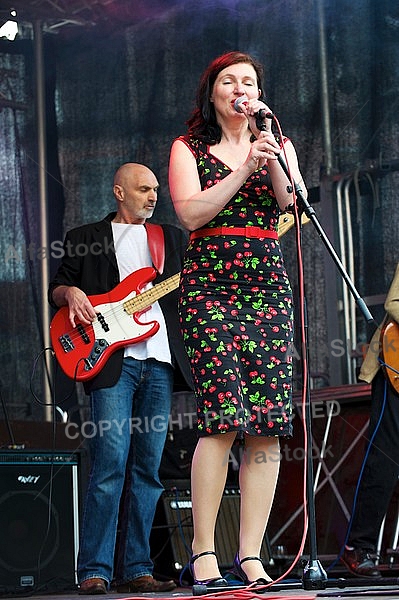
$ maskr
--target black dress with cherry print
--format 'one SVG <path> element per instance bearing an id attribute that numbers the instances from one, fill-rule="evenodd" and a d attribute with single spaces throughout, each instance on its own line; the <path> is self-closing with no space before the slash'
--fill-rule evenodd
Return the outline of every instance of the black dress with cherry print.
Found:
<path id="1" fill-rule="evenodd" d="M 250 238 L 232 234 L 196 238 L 189 242 L 181 278 L 179 311 L 185 346 L 190 359 L 194 381 L 197 404 L 199 436 L 234 431 L 244 434 L 291 437 L 292 433 L 292 351 L 293 335 L 292 292 L 278 240 L 267 238 Z M 267 168 L 263 167 L 252 174 L 236 194 L 204 228 L 256 226 L 265 229 L 275 230 L 278 222 L 279 208 L 273 192 Z M 214 186 L 232 170 L 212 154 L 212 147 L 199 140 L 181 137 L 195 156 L 202 190 Z"/>

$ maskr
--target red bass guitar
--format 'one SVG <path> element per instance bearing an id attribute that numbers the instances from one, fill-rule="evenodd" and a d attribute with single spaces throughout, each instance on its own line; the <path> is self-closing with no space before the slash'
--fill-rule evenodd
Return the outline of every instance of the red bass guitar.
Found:
<path id="1" fill-rule="evenodd" d="M 88 326 L 77 321 L 75 329 L 70 326 L 68 305 L 61 307 L 53 317 L 50 328 L 50 335 L 53 349 L 59 364 L 66 375 L 77 381 L 89 380 L 98 374 L 112 353 L 122 347 L 140 342 L 154 335 L 159 329 L 158 321 L 140 322 L 140 315 L 156 301 L 179 286 L 180 272 L 145 291 L 140 292 L 148 283 L 154 279 L 157 273 L 153 267 L 147 267 L 138 270 L 127 277 L 111 291 L 100 295 L 89 296 L 89 299 L 96 311 L 98 317 Z"/>

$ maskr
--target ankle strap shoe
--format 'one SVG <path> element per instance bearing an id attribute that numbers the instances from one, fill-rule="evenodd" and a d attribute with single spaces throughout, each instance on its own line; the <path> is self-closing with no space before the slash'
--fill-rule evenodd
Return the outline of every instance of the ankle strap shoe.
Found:
<path id="1" fill-rule="evenodd" d="M 214 587 L 226 587 L 228 584 L 227 580 L 222 577 L 219 577 L 202 580 L 197 580 L 195 576 L 194 566 L 194 562 L 199 558 L 206 555 L 212 555 L 216 556 L 216 553 L 213 551 L 205 551 L 192 556 L 190 560 L 189 567 L 190 573 L 192 576 L 194 585 L 211 585 Z"/>
<path id="2" fill-rule="evenodd" d="M 234 559 L 233 567 L 232 572 L 242 580 L 245 585 L 250 585 L 254 583 L 258 585 L 267 585 L 271 583 L 273 579 L 259 578 L 253 581 L 250 581 L 247 576 L 241 565 L 246 561 L 255 560 L 259 561 L 263 564 L 261 558 L 256 556 L 249 556 L 244 558 L 240 560 L 237 552 Z"/>

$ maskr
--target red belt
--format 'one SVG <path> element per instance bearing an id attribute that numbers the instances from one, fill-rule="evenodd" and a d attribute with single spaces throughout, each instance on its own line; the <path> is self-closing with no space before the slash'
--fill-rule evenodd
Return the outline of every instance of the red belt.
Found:
<path id="1" fill-rule="evenodd" d="M 190 240 L 203 237 L 223 235 L 234 236 L 243 236 L 249 238 L 256 238 L 260 239 L 265 238 L 278 239 L 278 232 L 273 230 L 263 229 L 256 226 L 249 226 L 241 228 L 235 227 L 228 227 L 224 226 L 222 227 L 198 229 L 190 233 Z"/>

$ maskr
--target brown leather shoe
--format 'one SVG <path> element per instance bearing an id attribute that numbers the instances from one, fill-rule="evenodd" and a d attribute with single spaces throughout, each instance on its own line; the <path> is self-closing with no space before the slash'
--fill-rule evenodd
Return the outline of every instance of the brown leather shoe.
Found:
<path id="1" fill-rule="evenodd" d="M 350 572 L 357 576 L 367 578 L 382 578 L 381 572 L 377 568 L 368 550 L 354 548 L 350 549 L 345 545 L 344 553 L 341 557 L 341 561 L 343 562 Z"/>
<path id="2" fill-rule="evenodd" d="M 163 581 L 159 581 L 150 576 L 151 575 L 147 575 L 136 578 L 131 581 L 117 586 L 117 592 L 120 593 L 147 592 L 165 592 L 173 590 L 177 587 L 173 580 Z"/>
<path id="3" fill-rule="evenodd" d="M 90 595 L 98 595 L 107 593 L 107 585 L 106 581 L 100 578 L 90 578 L 83 581 L 80 586 L 79 594 Z"/>

